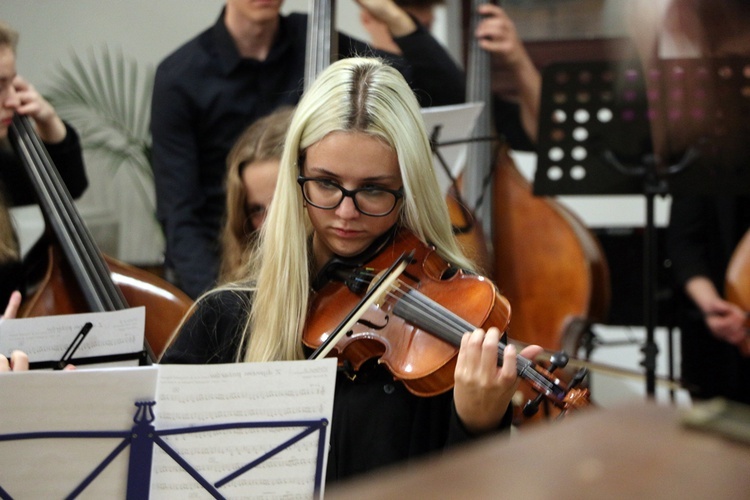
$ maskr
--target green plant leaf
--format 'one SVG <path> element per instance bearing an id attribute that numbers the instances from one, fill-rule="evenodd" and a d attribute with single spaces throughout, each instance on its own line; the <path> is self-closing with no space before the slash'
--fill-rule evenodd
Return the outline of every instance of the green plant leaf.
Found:
<path id="1" fill-rule="evenodd" d="M 71 53 L 71 65 L 59 64 L 51 78 L 52 84 L 45 96 L 55 107 L 62 118 L 68 122 L 78 131 L 84 150 L 92 151 L 101 156 L 105 164 L 115 172 L 124 171 L 135 179 L 140 197 L 153 214 L 156 208 L 148 193 L 153 191 L 153 174 L 150 161 L 151 139 L 149 127 L 150 117 L 150 104 L 153 85 L 154 69 L 149 66 L 142 72 L 136 60 L 126 57 L 120 49 L 116 51 L 105 45 L 98 51 L 90 49 L 86 62 L 75 53 Z"/>

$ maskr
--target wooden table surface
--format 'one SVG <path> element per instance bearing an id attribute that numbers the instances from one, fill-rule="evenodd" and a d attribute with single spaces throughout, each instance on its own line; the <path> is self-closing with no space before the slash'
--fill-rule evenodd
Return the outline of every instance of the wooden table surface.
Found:
<path id="1" fill-rule="evenodd" d="M 730 441 L 717 436 L 685 428 L 680 423 L 678 409 L 645 402 L 635 402 L 619 408 L 585 410 L 558 422 L 528 428 L 510 437 L 491 437 L 425 460 L 377 472 L 348 482 L 327 487 L 325 498 L 329 500 L 342 499 L 416 498 L 468 500 L 490 498 L 551 499 L 643 499 L 750 499 L 750 446 Z"/>

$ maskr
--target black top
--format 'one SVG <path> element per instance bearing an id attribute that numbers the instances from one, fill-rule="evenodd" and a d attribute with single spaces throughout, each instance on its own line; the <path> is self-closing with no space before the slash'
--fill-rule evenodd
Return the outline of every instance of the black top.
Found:
<path id="1" fill-rule="evenodd" d="M 59 172 L 72 197 L 77 198 L 81 196 L 88 185 L 79 138 L 75 130 L 66 123 L 66 137 L 62 142 L 55 144 L 45 144 L 51 158 Z M 10 206 L 19 206 L 37 203 L 36 192 L 27 174 L 24 166 L 13 151 L 0 148 L 0 187 L 3 193 L 3 197 Z M 23 290 L 23 270 L 20 262 L 8 262 L 0 266 L 0 314 L 4 309 L 13 290 Z M 6 207 L 0 206 L 0 210 L 6 210 Z"/>
<path id="2" fill-rule="evenodd" d="M 165 232 L 167 265 L 174 269 L 178 283 L 189 295 L 195 297 L 212 285 L 218 274 L 219 236 L 225 201 L 223 181 L 227 154 L 244 127 L 284 105 L 296 105 L 302 93 L 304 76 L 307 16 L 298 13 L 280 17 L 278 37 L 264 61 L 241 58 L 224 23 L 222 14 L 214 25 L 169 55 L 157 68 L 153 94 L 151 126 L 153 138 L 153 164 L 156 188 L 158 218 Z M 405 55 L 401 58 L 370 49 L 367 45 L 340 34 L 338 46 L 342 55 L 375 55 L 388 58 L 407 78 L 423 105 L 442 105 L 463 102 L 465 91 L 463 74 L 440 44 L 421 27 L 416 32 L 395 40 Z"/>
<path id="3" fill-rule="evenodd" d="M 88 185 L 79 138 L 76 131 L 66 123 L 66 136 L 62 142 L 55 144 L 44 144 L 71 195 L 75 199 L 81 196 Z M 0 181 L 6 201 L 11 206 L 17 206 L 28 205 L 37 203 L 36 193 L 23 165 L 11 148 L 7 150 L 0 148 Z"/>
<path id="4" fill-rule="evenodd" d="M 459 420 L 453 405 L 452 391 L 437 396 L 424 398 L 413 395 L 384 368 L 373 361 L 365 365 L 353 381 L 343 372 L 337 374 L 331 434 L 331 444 L 326 480 L 331 482 L 397 462 L 427 454 L 471 438 Z M 194 364 L 234 362 L 239 340 L 252 300 L 249 294 L 224 290 L 209 295 L 198 304 L 195 312 L 185 324 L 176 340 L 167 350 L 161 363 L 190 363 Z M 509 409 L 499 429 L 508 429 L 512 415 Z"/>

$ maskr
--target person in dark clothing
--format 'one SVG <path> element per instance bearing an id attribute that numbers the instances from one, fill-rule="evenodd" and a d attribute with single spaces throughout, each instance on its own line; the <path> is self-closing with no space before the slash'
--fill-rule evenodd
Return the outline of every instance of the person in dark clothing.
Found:
<path id="1" fill-rule="evenodd" d="M 541 93 L 541 75 L 524 46 L 513 22 L 504 9 L 493 4 L 483 4 L 478 7 L 478 13 L 482 18 L 475 33 L 480 47 L 490 53 L 507 72 L 513 88 L 513 97 L 493 95 L 492 106 L 495 130 L 505 138 L 514 150 L 534 151 L 537 137 L 538 121 Z M 389 32 L 387 26 L 362 9 L 360 19 L 363 26 L 369 33 L 373 47 L 399 54 L 399 49 Z M 397 4 L 416 19 L 427 29 L 431 29 L 435 7 L 444 3 L 443 0 L 395 0 Z"/>
<path id="2" fill-rule="evenodd" d="M 280 106 L 296 104 L 302 92 L 305 62 L 307 16 L 302 14 L 278 15 L 282 1 L 259 6 L 239 0 L 228 0 L 225 8 L 215 25 L 188 42 L 162 61 L 157 69 L 153 91 L 151 129 L 153 137 L 152 161 L 156 188 L 157 214 L 166 238 L 166 266 L 173 271 L 176 283 L 194 298 L 210 287 L 218 277 L 219 236 L 225 200 L 223 185 L 226 155 L 243 129 Z M 463 74 L 441 45 L 390 0 L 369 0 L 362 3 L 374 14 L 388 23 L 402 51 L 401 57 L 374 51 L 365 44 L 340 34 L 338 44 L 340 55 L 376 54 L 392 61 L 403 71 L 424 106 L 461 103 L 465 93 Z"/>
<path id="3" fill-rule="evenodd" d="M 11 27 L 0 21 L 0 304 L 7 304 L 12 292 L 23 288 L 23 274 L 17 239 L 8 212 L 8 207 L 33 204 L 37 202 L 35 191 L 23 165 L 12 150 L 7 138 L 12 119 L 15 113 L 31 117 L 38 133 L 72 196 L 76 198 L 80 197 L 88 185 L 79 139 L 75 130 L 61 120 L 54 109 L 36 90 L 33 86 L 16 73 L 16 50 L 18 35 Z"/>
<path id="4" fill-rule="evenodd" d="M 674 279 L 676 301 L 675 316 L 680 331 L 681 353 L 681 382 L 695 401 L 721 396 L 750 405 L 750 359 L 741 354 L 739 346 L 749 335 L 744 325 L 747 313 L 724 298 L 725 275 L 733 252 L 750 225 L 750 196 L 718 193 L 702 196 L 676 192 L 672 197 L 666 247 Z M 750 21 L 750 6 L 743 0 L 661 0 L 649 3 L 644 0 L 633 4 L 637 46 L 644 61 L 649 62 L 660 59 L 707 59 L 750 55 L 750 36 L 747 28 Z M 712 135 L 704 122 L 679 119 L 651 130 L 657 155 L 666 158 L 682 156 L 685 149 Z M 729 134 L 742 128 L 726 123 Z M 740 160 L 735 166 L 740 170 L 749 167 Z M 727 165 L 722 165 L 722 171 L 734 171 Z"/>
<path id="5" fill-rule="evenodd" d="M 219 288 L 203 296 L 160 362 L 165 363 L 196 363 L 247 362 L 305 359 L 311 351 L 302 345 L 302 335 L 312 302 L 328 263 L 335 259 L 357 259 L 375 249 L 388 248 L 400 234 L 409 234 L 434 245 L 437 253 L 456 269 L 473 270 L 474 264 L 463 255 L 453 235 L 447 208 L 439 189 L 432 162 L 432 153 L 416 99 L 401 74 L 380 60 L 365 58 L 350 58 L 337 61 L 322 73 L 302 98 L 290 122 L 276 187 L 246 278 L 236 285 Z M 510 400 L 517 385 L 516 350 L 512 346 L 505 348 L 503 367 L 496 366 L 500 333 L 496 327 L 467 333 L 462 339 L 454 374 L 455 388 L 437 396 L 419 397 L 411 393 L 382 366 L 372 359 L 355 373 L 341 370 L 337 379 L 327 480 L 338 480 L 445 448 L 451 444 L 510 427 Z M 534 357 L 542 349 L 535 345 L 522 350 L 523 356 Z"/>
<path id="6" fill-rule="evenodd" d="M 494 95 L 492 104 L 495 126 L 498 132 L 503 135 L 512 147 L 519 150 L 534 150 L 537 137 L 542 82 L 540 73 L 526 50 L 513 22 L 502 8 L 492 4 L 485 4 L 478 7 L 479 14 L 483 17 L 474 34 L 477 38 L 480 47 L 496 57 L 507 70 L 513 81 L 513 87 L 516 92 L 516 99 L 512 101 Z"/>
<path id="7" fill-rule="evenodd" d="M 705 399 L 720 396 L 750 405 L 750 358 L 742 355 L 738 345 L 747 338 L 748 333 L 744 325 L 748 313 L 723 298 L 725 274 L 733 252 L 742 237 L 750 228 L 750 196 L 731 197 L 689 196 L 675 196 L 672 201 L 667 238 L 667 249 L 676 281 L 679 301 L 677 319 L 681 334 L 681 381 L 694 399 Z"/>

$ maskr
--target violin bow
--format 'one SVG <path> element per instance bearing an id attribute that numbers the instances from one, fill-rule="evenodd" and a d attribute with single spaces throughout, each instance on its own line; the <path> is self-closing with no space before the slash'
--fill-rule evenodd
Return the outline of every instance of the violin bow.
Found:
<path id="1" fill-rule="evenodd" d="M 383 273 L 373 286 L 371 286 L 363 298 L 359 303 L 342 321 L 339 325 L 311 355 L 308 359 L 313 360 L 324 358 L 344 335 L 354 327 L 354 326 L 369 309 L 374 304 L 383 296 L 405 270 L 413 256 L 413 251 L 408 254 L 404 253 Z"/>

